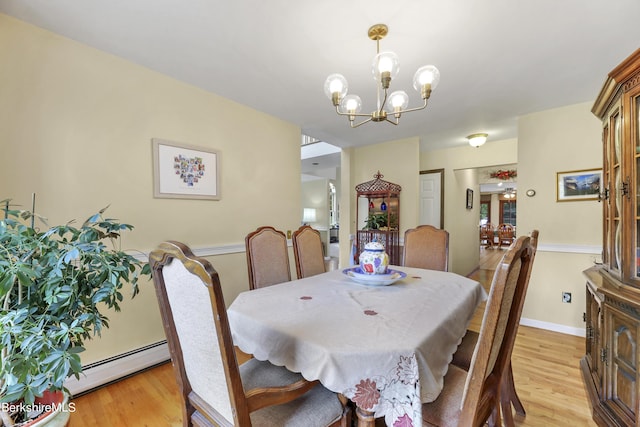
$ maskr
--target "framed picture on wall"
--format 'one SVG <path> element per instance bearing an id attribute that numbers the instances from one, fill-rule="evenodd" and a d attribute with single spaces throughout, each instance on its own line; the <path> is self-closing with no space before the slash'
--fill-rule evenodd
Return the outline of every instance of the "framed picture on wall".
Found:
<path id="1" fill-rule="evenodd" d="M 469 188 L 466 191 L 466 209 L 472 209 L 473 207 L 473 190 Z"/>
<path id="2" fill-rule="evenodd" d="M 556 185 L 557 202 L 597 200 L 600 192 L 602 177 L 602 169 L 588 169 L 584 170 L 579 170 L 563 172 L 557 172 Z"/>
<path id="3" fill-rule="evenodd" d="M 152 143 L 154 182 L 154 198 L 171 198 L 220 200 L 220 170 L 219 165 L 220 153 L 216 150 L 168 141 L 163 139 L 153 138 Z"/>

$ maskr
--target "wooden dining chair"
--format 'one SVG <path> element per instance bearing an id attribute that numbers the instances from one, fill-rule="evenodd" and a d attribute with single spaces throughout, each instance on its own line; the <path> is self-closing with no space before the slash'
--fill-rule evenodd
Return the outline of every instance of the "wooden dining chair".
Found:
<path id="1" fill-rule="evenodd" d="M 501 407 L 506 427 L 512 427 L 514 424 L 511 408 L 512 405 L 518 415 L 526 416 L 526 412 L 516 390 L 513 375 L 513 371 L 511 362 L 510 360 L 503 381 L 503 386 L 501 398 Z M 472 356 L 478 340 L 479 334 L 474 331 L 468 330 L 462 340 L 462 341 L 453 357 L 452 364 L 468 371 L 470 367 Z M 531 259 L 526 278 L 525 288 L 523 292 L 523 297 L 518 307 L 513 321 L 516 325 L 516 333 L 520 320 L 525 298 L 538 245 L 539 230 L 535 229 L 530 233 Z"/>
<path id="2" fill-rule="evenodd" d="M 249 285 L 250 289 L 254 289 L 269 286 L 274 284 L 286 282 L 291 280 L 291 275 L 287 243 L 287 239 L 284 233 L 270 226 L 263 226 L 248 234 L 245 239 L 246 253 L 248 269 Z"/>
<path id="3" fill-rule="evenodd" d="M 433 402 L 422 405 L 423 425 L 445 427 L 454 426 L 477 427 L 484 426 L 487 421 L 492 425 L 501 425 L 500 412 L 500 397 L 503 377 L 506 373 L 509 364 L 517 327 L 514 321 L 518 314 L 518 308 L 523 300 L 531 259 L 530 237 L 522 236 L 512 245 L 499 264 L 495 272 L 486 305 L 477 345 L 474 351 L 469 371 L 463 369 L 451 364 L 444 379 L 444 387 L 438 398 Z"/>
<path id="4" fill-rule="evenodd" d="M 325 266 L 322 241 L 319 232 L 308 225 L 304 225 L 294 232 L 292 236 L 293 247 L 296 266 L 297 276 L 299 279 L 312 276 L 326 272 Z"/>
<path id="5" fill-rule="evenodd" d="M 501 248 L 504 246 L 510 246 L 515 239 L 515 232 L 514 227 L 510 224 L 504 223 L 499 225 L 497 229 L 499 246 Z"/>
<path id="6" fill-rule="evenodd" d="M 346 399 L 326 389 L 316 381 L 310 382 L 299 375 L 265 361 L 259 361 L 253 358 L 239 366 L 237 360 L 218 274 L 206 259 L 197 257 L 182 243 L 170 241 L 161 244 L 150 254 L 149 261 L 174 370 L 182 399 L 183 426 L 269 426 L 280 427 L 286 425 L 347 427 L 352 415 L 345 405 Z"/>
<path id="7" fill-rule="evenodd" d="M 449 233 L 445 230 L 439 229 L 430 225 L 422 225 L 405 231 L 404 240 L 403 265 L 407 267 L 411 267 L 443 271 L 448 271 Z"/>
<path id="8" fill-rule="evenodd" d="M 487 248 L 492 248 L 494 244 L 494 227 L 491 223 L 487 223 L 480 226 L 480 246 L 484 245 Z"/>

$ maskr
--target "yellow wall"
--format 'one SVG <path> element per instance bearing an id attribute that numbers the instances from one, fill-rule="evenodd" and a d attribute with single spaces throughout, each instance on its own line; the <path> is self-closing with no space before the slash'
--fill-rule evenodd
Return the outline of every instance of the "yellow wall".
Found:
<path id="1" fill-rule="evenodd" d="M 226 246 L 243 247 L 245 234 L 266 223 L 280 229 L 296 229 L 300 223 L 300 128 L 124 60 L 0 14 L 0 82 L 0 143 L 2 147 L 2 167 L 0 171 L 0 198 L 13 198 L 15 202 L 29 207 L 32 193 L 37 193 L 37 211 L 48 217 L 52 225 L 74 219 L 81 221 L 108 204 L 108 215 L 134 225 L 136 229 L 124 237 L 123 248 L 147 252 L 163 240 L 172 239 L 215 253 L 222 246 L 222 255 L 210 257 L 215 268 L 219 271 L 227 303 L 248 286 L 245 254 L 241 253 L 224 254 Z M 154 199 L 151 148 L 151 138 L 159 138 L 217 149 L 221 155 L 221 201 Z M 147 345 L 164 339 L 152 285 L 145 284 L 139 297 L 125 303 L 121 314 L 111 314 L 112 328 L 101 339 L 90 342 L 82 363 L 88 363 Z"/>
<path id="2" fill-rule="evenodd" d="M 327 229 L 329 226 L 329 180 L 325 178 L 319 179 L 302 182 L 301 197 L 302 208 L 316 208 L 316 221 L 308 224 L 315 228 Z M 302 211 L 300 214 L 300 218 L 302 218 Z"/>
<path id="3" fill-rule="evenodd" d="M 581 272 L 592 265 L 595 258 L 600 258 L 602 240 L 602 205 L 596 201 L 556 202 L 556 172 L 598 168 L 602 166 L 601 126 L 599 121 L 590 111 L 592 103 L 588 102 L 527 115 L 519 118 L 518 161 L 518 233 L 539 228 L 541 249 L 536 257 L 522 317 L 577 328 L 584 328 L 582 315 L 585 310 L 585 279 Z M 570 305 L 562 302 L 562 291 L 571 292 L 573 301 Z M 534 189 L 537 194 L 533 197 L 523 196 L 526 189 Z"/>
<path id="4" fill-rule="evenodd" d="M 309 225 L 320 232 L 325 256 L 329 256 L 329 207 L 329 179 L 324 178 L 312 180 L 304 181 L 301 186 L 301 211 L 305 208 L 316 208 L 316 221 L 310 222 Z M 294 260 L 293 257 L 291 260 L 293 265 Z M 301 212 L 300 217 L 301 219 L 303 212 Z"/>
<path id="5" fill-rule="evenodd" d="M 340 197 L 339 201 L 340 205 L 339 230 L 339 266 L 342 268 L 353 264 L 353 237 L 356 233 L 354 220 L 355 216 L 355 193 L 353 192 L 352 177 L 352 163 L 354 163 L 354 148 L 344 148 L 341 152 L 340 183 Z"/>

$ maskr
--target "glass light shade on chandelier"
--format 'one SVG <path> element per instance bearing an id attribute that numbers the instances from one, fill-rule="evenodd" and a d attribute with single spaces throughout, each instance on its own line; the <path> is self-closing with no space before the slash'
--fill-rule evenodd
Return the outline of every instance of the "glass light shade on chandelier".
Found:
<path id="1" fill-rule="evenodd" d="M 408 108 L 409 98 L 406 92 L 401 90 L 388 93 L 392 80 L 396 78 L 399 71 L 399 60 L 396 54 L 388 51 L 380 52 L 379 42 L 388 34 L 388 27 L 383 24 L 377 24 L 369 28 L 368 35 L 370 39 L 376 41 L 377 49 L 372 65 L 372 74 L 378 85 L 377 96 L 377 109 L 370 113 L 361 113 L 362 101 L 358 95 L 348 95 L 348 84 L 346 79 L 343 75 L 335 73 L 328 76 L 324 85 L 324 92 L 335 107 L 337 115 L 343 115 L 348 117 L 351 127 L 354 128 L 370 121 L 377 122 L 385 121 L 397 125 L 402 114 L 426 108 L 428 100 L 440 81 L 440 72 L 434 65 L 427 65 L 419 68 L 414 75 L 413 86 L 420 94 L 423 102 L 421 106 Z M 355 123 L 356 117 L 366 117 L 362 122 Z"/>

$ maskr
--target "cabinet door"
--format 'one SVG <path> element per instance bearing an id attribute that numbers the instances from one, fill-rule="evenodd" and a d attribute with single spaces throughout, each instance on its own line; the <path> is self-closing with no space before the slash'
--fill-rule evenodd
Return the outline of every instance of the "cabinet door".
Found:
<path id="1" fill-rule="evenodd" d="M 603 239 L 602 258 L 603 264 L 610 268 L 611 264 L 611 241 L 610 236 L 612 227 L 611 224 L 611 215 L 610 210 L 611 202 L 609 198 L 610 194 L 612 178 L 611 177 L 611 164 L 612 146 L 610 128 L 609 122 L 605 120 L 602 133 L 603 147 L 603 181 L 600 188 L 602 205 L 603 223 Z"/>
<path id="2" fill-rule="evenodd" d="M 623 255 L 623 269 L 622 280 L 626 283 L 640 287 L 640 211 L 639 207 L 640 199 L 640 187 L 639 183 L 640 177 L 640 136 L 639 132 L 640 108 L 640 83 L 628 88 L 624 96 L 624 102 L 622 108 L 624 115 L 622 137 L 624 141 L 622 148 L 623 163 L 621 176 L 622 180 L 622 195 L 623 211 L 623 235 L 622 239 Z"/>
<path id="3" fill-rule="evenodd" d="M 630 247 L 631 251 L 630 256 L 630 267 L 631 277 L 635 279 L 636 284 L 640 284 L 640 210 L 639 206 L 640 200 L 640 175 L 638 172 L 640 168 L 640 87 L 638 85 L 630 94 L 630 109 L 629 113 L 634 119 L 631 120 L 631 127 L 630 131 L 631 143 L 630 145 L 632 152 L 629 157 L 634 160 L 631 163 L 631 187 L 630 191 L 632 203 L 632 215 L 634 226 L 630 229 L 632 236 L 630 236 Z"/>
<path id="4" fill-rule="evenodd" d="M 620 278 L 622 263 L 622 214 L 623 208 L 622 204 L 624 187 L 622 165 L 622 157 L 621 152 L 622 148 L 621 125 L 621 119 L 619 113 L 619 109 L 611 117 L 611 135 L 613 148 L 611 168 L 612 190 L 612 197 L 610 199 L 610 207 L 611 235 L 612 239 L 611 246 L 612 250 L 611 257 L 611 268 Z"/>
<path id="5" fill-rule="evenodd" d="M 623 161 L 621 103 L 619 102 L 609 111 L 608 118 L 604 123 L 603 132 L 603 143 L 604 147 L 603 154 L 604 159 L 603 168 L 603 180 L 601 192 L 607 195 L 603 208 L 604 230 L 603 261 L 607 266 L 610 273 L 621 280 L 622 276 L 622 243 L 623 217 Z"/>
<path id="6" fill-rule="evenodd" d="M 607 396 L 610 402 L 610 407 L 621 419 L 629 421 L 632 425 L 638 410 L 638 356 L 639 320 L 627 312 L 621 304 L 622 309 L 608 305 L 610 301 L 607 301 L 605 318 L 607 334 L 609 340 L 605 354 L 607 373 Z"/>

